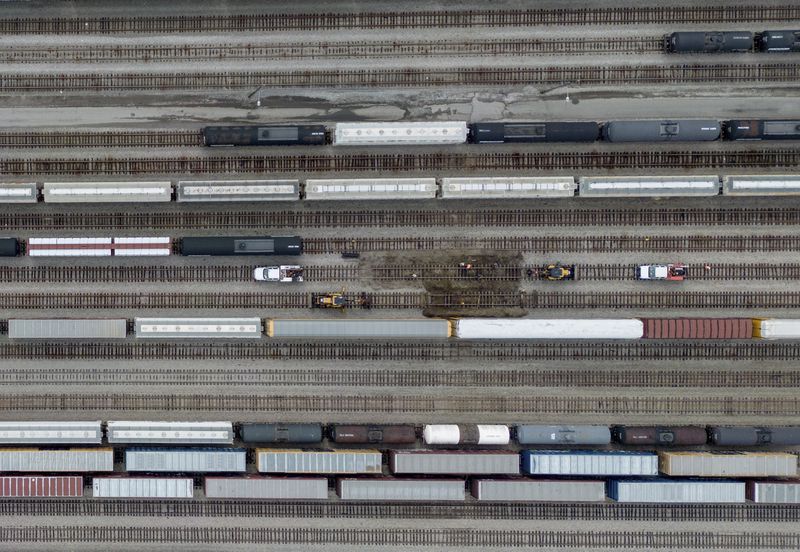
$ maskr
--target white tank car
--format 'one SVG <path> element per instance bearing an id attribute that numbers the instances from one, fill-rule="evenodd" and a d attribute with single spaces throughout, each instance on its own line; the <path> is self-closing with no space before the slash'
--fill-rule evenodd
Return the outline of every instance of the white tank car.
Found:
<path id="1" fill-rule="evenodd" d="M 502 425 L 442 424 L 425 425 L 423 431 L 423 441 L 429 445 L 457 445 L 461 444 L 480 445 L 507 445 L 510 441 L 510 432 L 508 426 Z"/>

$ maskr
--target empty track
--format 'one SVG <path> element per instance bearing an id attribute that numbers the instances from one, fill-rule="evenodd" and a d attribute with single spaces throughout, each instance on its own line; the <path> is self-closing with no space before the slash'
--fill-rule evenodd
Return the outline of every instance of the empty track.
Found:
<path id="1" fill-rule="evenodd" d="M 355 172 L 373 173 L 429 171 L 578 171 L 602 169 L 650 169 L 701 168 L 705 170 L 743 168 L 760 169 L 773 172 L 779 169 L 793 169 L 800 164 L 800 148 L 743 145 L 726 145 L 721 151 L 686 150 L 624 151 L 620 150 L 555 152 L 551 151 L 498 151 L 490 152 L 475 150 L 466 153 L 448 152 L 412 153 L 330 153 L 290 155 L 233 155 L 225 156 L 165 158 L 124 156 L 75 159 L 43 158 L 14 158 L 0 159 L 0 171 L 6 175 L 30 178 L 36 175 L 83 176 L 175 175 L 184 178 L 192 174 L 233 174 Z M 800 81 L 800 64 L 797 64 L 798 76 Z"/>
<path id="2" fill-rule="evenodd" d="M 800 19 L 800 7 L 789 3 L 783 6 L 723 6 L 701 7 L 665 6 L 657 7 L 571 8 L 557 9 L 444 11 L 270 14 L 189 16 L 111 17 L 14 18 L 0 19 L 0 34 L 99 34 L 138 33 L 274 32 L 309 30 L 415 28 L 524 27 L 530 26 L 679 24 L 724 23 L 786 21 Z"/>
<path id="3" fill-rule="evenodd" d="M 181 210 L 134 212 L 116 210 L 108 213 L 96 212 L 75 212 L 47 213 L 15 210 L 0 217 L 0 229 L 20 231 L 39 230 L 80 230 L 151 229 L 180 230 L 218 228 L 240 228 L 244 229 L 353 227 L 386 228 L 410 226 L 423 227 L 490 226 L 494 227 L 633 226 L 681 226 L 692 225 L 715 226 L 789 226 L 800 225 L 800 209 L 791 207 L 751 208 L 718 207 L 700 208 L 673 208 L 667 207 L 634 209 L 610 208 L 601 210 L 585 208 L 578 198 L 575 209 L 550 209 L 534 208 L 456 209 L 446 204 L 437 209 L 371 209 L 363 211 L 341 210 L 293 210 L 229 211 L 221 212 Z M 107 209 L 120 209 L 117 205 Z"/>
<path id="4" fill-rule="evenodd" d="M 532 86 L 549 87 L 566 85 L 579 86 L 662 85 L 722 83 L 726 84 L 737 83 L 773 85 L 783 83 L 796 84 L 800 77 L 800 65 L 791 63 L 700 63 L 633 65 L 617 65 L 506 67 L 465 67 L 389 69 L 337 69 L 297 71 L 226 71 L 110 73 L 89 73 L 85 72 L 49 74 L 7 73 L 0 75 L 0 91 L 5 94 L 17 94 L 26 92 L 77 93 L 91 92 L 204 90 L 213 89 L 253 89 L 280 87 L 309 88 L 353 88 L 476 86 Z"/>
<path id="5" fill-rule="evenodd" d="M 363 387 L 474 387 L 484 388 L 499 387 L 570 387 L 593 388 L 605 387 L 626 388 L 634 387 L 689 388 L 800 388 L 800 371 L 789 369 L 734 370 L 680 369 L 659 368 L 633 370 L 625 368 L 599 369 L 596 362 L 593 368 L 588 370 L 526 368 L 518 369 L 461 370 L 438 367 L 434 370 L 392 368 L 377 370 L 372 369 L 334 368 L 317 369 L 308 367 L 296 370 L 282 369 L 227 367 L 224 371 L 199 367 L 188 370 L 173 368 L 92 368 L 90 372 L 83 367 L 44 368 L 40 367 L 4 368 L 0 375 L 0 383 L 8 385 L 179 385 L 245 386 L 249 385 Z"/>
<path id="6" fill-rule="evenodd" d="M 591 343 L 569 342 L 516 342 L 498 343 L 448 341 L 409 343 L 398 341 L 373 341 L 277 340 L 271 339 L 253 343 L 159 343 L 127 342 L 105 343 L 18 343 L 0 342 L 0 359 L 30 360 L 53 359 L 94 360 L 268 360 L 332 360 L 355 361 L 396 360 L 453 360 L 478 359 L 485 361 L 521 361 L 589 360 L 598 361 L 716 360 L 742 361 L 763 360 L 796 360 L 800 355 L 800 342 L 767 342 L 755 340 L 735 343 L 706 341 L 684 342 L 634 342 L 630 343 L 608 342 Z"/>
<path id="7" fill-rule="evenodd" d="M 544 520 L 704 522 L 722 521 L 731 522 L 759 522 L 800 523 L 800 509 L 795 505 L 765 504 L 697 504 L 545 503 L 525 503 L 505 504 L 491 503 L 439 504 L 435 503 L 417 504 L 332 501 L 328 502 L 284 502 L 253 500 L 173 500 L 169 499 L 147 500 L 86 500 L 37 498 L 0 501 L 0 516 L 68 516 L 195 517 L 248 517 L 297 519 L 308 518 L 461 519 Z"/>

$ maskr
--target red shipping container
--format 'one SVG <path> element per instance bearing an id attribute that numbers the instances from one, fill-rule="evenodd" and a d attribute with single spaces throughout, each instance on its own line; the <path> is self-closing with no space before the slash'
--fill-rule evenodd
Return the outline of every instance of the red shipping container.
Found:
<path id="1" fill-rule="evenodd" d="M 753 335 L 752 319 L 747 318 L 675 318 L 671 319 L 642 319 L 644 323 L 644 332 L 643 337 L 649 339 L 751 339 Z"/>
<path id="2" fill-rule="evenodd" d="M 23 497 L 83 497 L 83 478 L 79 476 L 0 476 L 0 497 L 10 498 Z"/>

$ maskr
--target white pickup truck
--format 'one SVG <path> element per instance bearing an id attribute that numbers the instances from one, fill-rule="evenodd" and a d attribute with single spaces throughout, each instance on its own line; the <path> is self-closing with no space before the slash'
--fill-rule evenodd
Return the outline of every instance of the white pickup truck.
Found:
<path id="1" fill-rule="evenodd" d="M 253 276 L 256 281 L 277 282 L 287 283 L 288 282 L 303 282 L 303 267 L 295 265 L 280 265 L 282 266 L 260 267 L 254 268 Z"/>

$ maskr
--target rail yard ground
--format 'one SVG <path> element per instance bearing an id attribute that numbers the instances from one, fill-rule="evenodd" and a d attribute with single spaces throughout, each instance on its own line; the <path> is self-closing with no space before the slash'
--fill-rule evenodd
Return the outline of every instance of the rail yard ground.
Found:
<path id="1" fill-rule="evenodd" d="M 286 422 L 698 425 L 800 425 L 800 344 L 796 341 L 497 341 L 293 339 L 144 341 L 133 338 L 101 343 L 10 340 L 6 321 L 15 318 L 233 317 L 354 319 L 489 316 L 515 318 L 737 317 L 800 319 L 800 213 L 796 197 L 719 197 L 420 200 L 237 203 L 3 204 L 0 210 L 1 237 L 163 236 L 173 239 L 176 254 L 168 257 L 0 258 L 0 421 L 100 419 Z M 35 1 L 5 3 L 0 14 L 0 181 L 12 182 L 404 177 L 797 174 L 800 142 L 608 143 L 358 147 L 314 146 L 204 148 L 200 129 L 208 125 L 304 124 L 361 121 L 605 121 L 619 119 L 800 119 L 800 53 L 663 54 L 661 37 L 674 31 L 800 29 L 800 6 L 782 0 L 680 0 L 666 4 L 628 0 L 457 2 L 343 3 L 331 0 L 128 3 Z M 346 503 L 336 498 L 316 503 L 206 500 L 197 491 L 195 500 L 1 500 L 0 550 L 409 550 L 451 552 L 457 550 L 797 550 L 800 546 L 800 507 L 793 505 L 478 504 Z M 305 240 L 306 255 L 298 258 L 186 257 L 177 254 L 180 237 L 296 234 Z M 305 283 L 273 284 L 252 281 L 253 267 L 289 263 L 305 266 Z M 686 282 L 634 281 L 635 264 L 688 263 Z M 312 294 L 332 292 L 368 299 L 372 308 L 310 309 Z M 577 267 L 575 281 L 545 281 L 536 276 L 542 267 L 555 262 Z M 357 250 L 359 259 L 342 259 L 343 250 Z"/>

